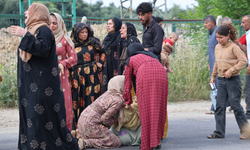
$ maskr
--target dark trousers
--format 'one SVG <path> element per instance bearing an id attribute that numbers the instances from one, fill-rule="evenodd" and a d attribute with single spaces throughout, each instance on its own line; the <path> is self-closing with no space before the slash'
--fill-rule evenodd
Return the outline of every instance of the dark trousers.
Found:
<path id="1" fill-rule="evenodd" d="M 240 129 L 246 124 L 248 124 L 247 118 L 244 112 L 243 108 L 240 103 L 241 101 L 241 80 L 239 75 L 237 76 L 232 76 L 231 78 L 219 77 L 218 78 L 218 83 L 217 87 L 218 91 L 217 96 L 217 100 L 215 113 L 216 129 L 214 132 L 214 134 L 218 135 L 220 137 L 225 137 L 225 120 L 226 102 L 229 96 L 229 98 L 231 106 L 231 108 L 233 111 L 238 125 Z"/>
<path id="2" fill-rule="evenodd" d="M 249 120 L 250 118 L 250 75 L 248 74 L 246 74 L 245 83 L 244 90 L 244 94 L 246 105 L 246 115 Z"/>

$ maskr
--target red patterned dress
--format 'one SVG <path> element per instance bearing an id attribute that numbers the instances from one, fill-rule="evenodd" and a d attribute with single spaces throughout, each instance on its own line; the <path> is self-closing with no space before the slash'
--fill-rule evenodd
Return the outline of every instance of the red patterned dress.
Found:
<path id="1" fill-rule="evenodd" d="M 77 63 L 77 56 L 74 48 L 71 47 L 64 37 L 62 37 L 62 38 L 58 44 L 56 46 L 57 53 L 58 59 L 58 64 L 60 64 L 61 63 L 64 67 L 64 73 L 60 75 L 61 84 L 64 95 L 65 104 L 66 112 L 66 124 L 68 128 L 71 132 L 72 128 L 73 118 L 73 114 L 72 99 L 71 92 L 68 77 L 68 69 L 66 68 L 70 68 L 73 66 Z M 68 58 L 66 60 L 66 54 Z"/>
<path id="2" fill-rule="evenodd" d="M 167 74 L 165 70 L 161 64 L 158 60 L 147 55 L 142 54 L 138 54 L 130 57 L 129 66 L 125 66 L 125 81 L 123 97 L 127 104 L 132 104 L 131 90 L 132 86 L 131 82 L 132 80 L 132 75 L 136 75 L 136 94 L 138 103 L 140 119 L 141 119 L 141 150 L 149 150 L 153 147 L 155 147 L 159 144 L 161 139 L 163 135 L 165 122 L 166 118 L 166 112 L 167 100 L 166 98 L 168 94 L 168 83 Z"/>
<path id="3" fill-rule="evenodd" d="M 77 63 L 78 64 L 73 67 L 73 71 L 71 73 L 72 94 L 73 106 L 74 117 L 73 120 L 74 124 L 73 125 L 73 130 L 77 129 L 77 125 L 78 119 L 82 111 L 101 95 L 100 84 L 100 76 L 97 65 L 96 64 L 94 56 L 96 51 L 100 54 L 100 58 L 99 62 L 104 65 L 105 57 L 104 50 L 102 49 L 94 49 L 93 46 L 88 45 L 84 46 L 76 47 L 75 50 L 77 54 L 78 59 Z"/>

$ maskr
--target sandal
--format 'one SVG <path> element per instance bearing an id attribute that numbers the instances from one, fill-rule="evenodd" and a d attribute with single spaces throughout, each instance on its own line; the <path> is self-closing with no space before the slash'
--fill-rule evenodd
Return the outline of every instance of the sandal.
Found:
<path id="1" fill-rule="evenodd" d="M 82 150 L 86 149 L 87 147 L 87 145 L 85 141 L 81 138 L 79 138 L 78 143 L 79 149 Z"/>
<path id="2" fill-rule="evenodd" d="M 210 112 L 205 112 L 205 114 L 214 114 L 214 112 L 212 111 L 208 111 Z"/>
<path id="3" fill-rule="evenodd" d="M 209 139 L 220 139 L 224 137 L 219 137 L 219 136 L 215 134 L 212 134 L 206 137 Z"/>
<path id="4" fill-rule="evenodd" d="M 250 136 L 246 137 L 241 135 L 240 138 L 242 140 L 250 140 Z"/>
<path id="5" fill-rule="evenodd" d="M 74 139 L 75 137 L 76 139 L 76 130 L 72 130 L 71 133 Z"/>

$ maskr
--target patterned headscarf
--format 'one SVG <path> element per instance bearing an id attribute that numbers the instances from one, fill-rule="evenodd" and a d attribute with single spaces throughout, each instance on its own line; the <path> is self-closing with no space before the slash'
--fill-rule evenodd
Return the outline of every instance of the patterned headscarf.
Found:
<path id="1" fill-rule="evenodd" d="M 57 30 L 56 30 L 52 33 L 56 36 L 55 37 L 56 44 L 58 44 L 62 38 L 63 37 L 64 37 L 71 47 L 74 48 L 74 44 L 67 33 L 67 31 L 65 25 L 65 24 L 62 18 L 59 14 L 55 13 L 50 13 L 56 18 L 58 26 Z"/>
<path id="2" fill-rule="evenodd" d="M 133 24 L 127 22 L 125 23 L 127 27 L 127 40 L 124 41 L 124 47 L 130 45 L 131 43 L 130 39 L 132 36 L 137 37 L 137 33 L 135 28 Z"/>
<path id="3" fill-rule="evenodd" d="M 81 22 L 77 22 L 74 26 L 71 34 L 71 38 L 73 42 L 75 45 L 75 47 L 81 47 L 85 46 L 89 44 L 89 37 L 91 34 L 89 27 L 85 24 Z M 87 28 L 88 32 L 88 36 L 86 40 L 84 41 L 80 41 L 78 34 L 80 31 L 84 29 L 85 28 Z"/>
<path id="4" fill-rule="evenodd" d="M 48 8 L 44 5 L 39 3 L 33 3 L 29 8 L 29 18 L 28 16 L 26 24 L 27 28 L 27 31 L 34 35 L 38 28 L 42 27 L 40 26 L 45 26 L 49 27 L 49 26 L 51 22 L 50 16 Z M 24 62 L 27 62 L 32 56 L 32 54 L 26 52 L 20 49 L 19 50 L 20 54 L 19 54 L 21 58 Z"/>

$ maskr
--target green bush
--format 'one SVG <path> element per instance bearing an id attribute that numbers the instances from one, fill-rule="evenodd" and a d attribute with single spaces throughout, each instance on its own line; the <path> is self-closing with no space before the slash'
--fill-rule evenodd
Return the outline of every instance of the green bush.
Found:
<path id="1" fill-rule="evenodd" d="M 180 26 L 177 31 L 183 30 L 185 36 L 180 36 L 178 43 L 175 47 L 175 51 L 174 54 L 170 55 L 171 65 L 171 69 L 175 73 L 168 73 L 169 88 L 169 92 L 168 101 L 172 102 L 177 101 L 204 99 L 209 99 L 210 95 L 210 91 L 211 91 L 209 87 L 210 75 L 208 68 L 208 58 L 207 53 L 208 49 L 207 40 L 207 32 L 201 24 L 193 25 L 195 24 L 185 24 Z"/>
<path id="2" fill-rule="evenodd" d="M 0 84 L 0 106 L 3 107 L 14 107 L 18 106 L 18 96 L 17 79 L 17 69 L 16 64 L 8 64 L 8 63 L 4 65 L 0 65 L 0 73 L 3 79 L 3 80 Z"/>

